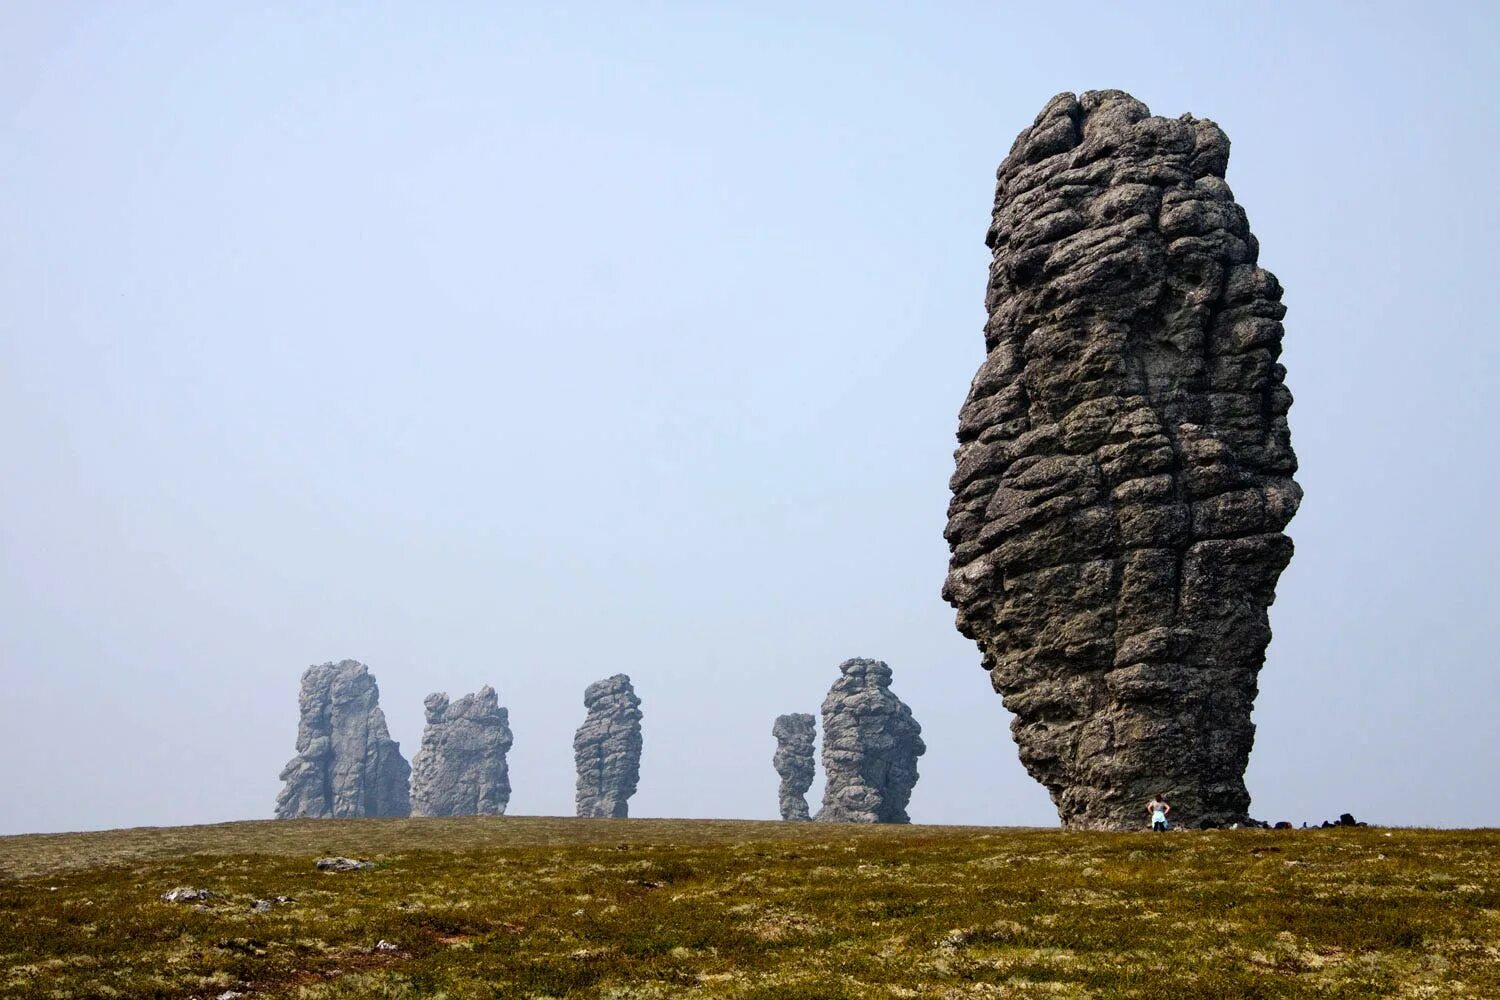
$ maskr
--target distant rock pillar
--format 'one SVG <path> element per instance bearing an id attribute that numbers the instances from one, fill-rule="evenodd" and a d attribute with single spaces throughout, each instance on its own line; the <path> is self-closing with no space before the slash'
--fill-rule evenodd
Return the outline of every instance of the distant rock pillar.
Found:
<path id="1" fill-rule="evenodd" d="M 513 742 L 506 708 L 499 706 L 496 691 L 487 685 L 451 704 L 446 694 L 434 692 L 425 699 L 426 723 L 421 746 L 412 763 L 412 809 L 416 816 L 504 815 L 511 792 L 506 756 Z"/>
<path id="2" fill-rule="evenodd" d="M 583 698 L 588 714 L 574 737 L 575 762 L 577 771 L 576 806 L 578 817 L 628 817 L 628 800 L 637 789 L 642 748 L 641 704 L 627 675 L 618 674 L 589 685 Z"/>
<path id="3" fill-rule="evenodd" d="M 275 816 L 281 818 L 408 816 L 410 812 L 409 766 L 400 753 L 399 744 L 390 738 L 384 715 L 378 704 L 378 686 L 365 665 L 349 660 L 310 667 L 303 675 L 299 697 L 300 713 L 296 755 L 279 774 L 284 785 L 276 801 Z"/>
<path id="4" fill-rule="evenodd" d="M 810 820 L 809 807 L 805 796 L 812 783 L 815 772 L 814 744 L 815 738 L 815 720 L 813 714 L 795 713 L 778 716 L 773 725 L 772 735 L 778 741 L 772 764 L 780 777 L 779 804 L 782 820 Z"/>
<path id="5" fill-rule="evenodd" d="M 856 658 L 840 664 L 840 675 L 822 705 L 825 787 L 823 805 L 816 818 L 822 822 L 885 823 L 909 823 L 906 807 L 918 778 L 917 759 L 927 750 L 920 736 L 921 729 L 908 707 L 890 689 L 892 670 L 882 661 Z"/>

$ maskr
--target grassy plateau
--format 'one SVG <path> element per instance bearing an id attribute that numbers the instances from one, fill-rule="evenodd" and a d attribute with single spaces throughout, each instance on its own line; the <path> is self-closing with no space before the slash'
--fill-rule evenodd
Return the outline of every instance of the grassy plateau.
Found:
<path id="1" fill-rule="evenodd" d="M 1500 997 L 1500 832 L 1359 829 L 1101 834 L 1002 828 L 874 827 L 702 820 L 590 820 L 508 817 L 441 820 L 282 821 L 0 838 L 0 996 L 8 998 L 330 998 L 689 997 L 721 998 L 1217 997 Z M 313 861 L 330 854 L 372 860 L 371 870 L 323 874 Z M 180 885 L 209 890 L 203 902 L 164 902 L 160 895 Z"/>

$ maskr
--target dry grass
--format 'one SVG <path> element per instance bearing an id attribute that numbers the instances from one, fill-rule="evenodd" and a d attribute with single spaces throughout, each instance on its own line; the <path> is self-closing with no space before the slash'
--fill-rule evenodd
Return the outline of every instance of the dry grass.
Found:
<path id="1" fill-rule="evenodd" d="M 1166 835 L 927 827 L 856 827 L 746 822 L 507 819 L 265 822 L 0 839 L 0 996 L 20 998 L 274 996 L 308 998 L 706 997 L 784 998 L 1500 996 L 1500 833 L 1360 830 L 1183 832 Z M 330 853 L 372 858 L 377 869 L 349 874 L 317 874 L 311 862 Z M 181 884 L 213 892 L 204 908 L 160 902 L 159 894 Z M 256 914 L 250 903 L 279 894 L 296 901 Z"/>

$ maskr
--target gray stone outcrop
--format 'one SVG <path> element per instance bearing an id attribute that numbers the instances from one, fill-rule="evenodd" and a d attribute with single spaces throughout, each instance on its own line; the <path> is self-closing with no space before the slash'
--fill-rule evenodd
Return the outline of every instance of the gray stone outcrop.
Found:
<path id="1" fill-rule="evenodd" d="M 302 676 L 299 700 L 300 715 L 295 755 L 279 775 L 284 785 L 276 801 L 276 818 L 406 816 L 410 813 L 409 787 L 410 767 L 400 753 L 399 744 L 390 738 L 384 715 L 378 704 L 379 690 L 366 665 L 350 660 L 310 667 Z"/>
<path id="2" fill-rule="evenodd" d="M 584 700 L 588 715 L 574 737 L 575 762 L 577 771 L 576 800 L 577 815 L 583 817 L 628 817 L 628 799 L 637 790 L 642 743 L 640 702 L 627 675 L 617 674 L 587 686 Z"/>
<path id="3" fill-rule="evenodd" d="M 822 705 L 824 785 L 823 805 L 815 819 L 822 822 L 909 823 L 906 807 L 918 778 L 917 759 L 927 750 L 920 736 L 921 728 L 906 705 L 890 689 L 892 671 L 883 661 L 855 658 L 840 664 L 840 675 Z"/>
<path id="4" fill-rule="evenodd" d="M 780 778 L 779 797 L 780 814 L 783 820 L 810 820 L 809 807 L 805 796 L 813 781 L 815 773 L 814 745 L 815 741 L 815 717 L 807 712 L 779 715 L 773 725 L 772 734 L 777 743 L 773 759 L 773 765 Z"/>
<path id="5" fill-rule="evenodd" d="M 425 698 L 426 724 L 420 749 L 412 761 L 412 812 L 419 816 L 504 815 L 511 791 L 506 756 L 513 743 L 507 709 L 499 705 L 496 692 L 488 685 L 451 703 L 446 693 L 434 693 Z"/>
<path id="6" fill-rule="evenodd" d="M 1293 545 L 1283 531 L 1302 499 L 1286 418 L 1292 399 L 1283 382 L 1281 285 L 1258 264 L 1259 246 L 1225 179 L 1230 140 L 1208 119 L 1152 117 L 1147 106 L 1118 90 L 1057 95 L 1019 136 L 1000 168 L 987 245 L 994 251 L 986 297 L 985 356 L 961 410 L 947 536 L 952 555 L 944 593 L 1014 719 L 1012 729 L 1025 768 L 1050 791 L 1064 826 L 1089 829 L 1139 828 L 1148 799 L 1165 792 L 1178 825 L 1245 823 L 1249 802 L 1243 776 L 1254 735 L 1251 711 L 1270 630 L 1267 611 Z"/>

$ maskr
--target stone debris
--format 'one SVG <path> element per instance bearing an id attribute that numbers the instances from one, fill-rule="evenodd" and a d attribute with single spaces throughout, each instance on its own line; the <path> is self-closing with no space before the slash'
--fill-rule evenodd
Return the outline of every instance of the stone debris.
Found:
<path id="1" fill-rule="evenodd" d="M 398 743 L 390 738 L 375 679 L 363 664 L 349 660 L 310 667 L 302 677 L 299 701 L 300 715 L 296 754 L 279 775 L 285 784 L 277 799 L 275 816 L 284 819 L 297 818 L 406 816 L 410 814 L 409 765 L 401 755 Z"/>
<path id="2" fill-rule="evenodd" d="M 399 945 L 384 939 L 380 939 L 376 944 L 372 950 L 378 952 L 395 952 L 400 950 Z"/>
<path id="3" fill-rule="evenodd" d="M 906 705 L 890 689 L 892 671 L 883 661 L 855 658 L 840 664 L 840 675 L 822 705 L 823 741 L 822 755 L 825 777 L 824 801 L 816 819 L 822 822 L 885 823 L 908 823 L 907 805 L 918 778 L 917 759 L 927 750 L 920 736 L 921 728 Z"/>
<path id="4" fill-rule="evenodd" d="M 627 675 L 617 674 L 589 685 L 583 698 L 588 714 L 574 737 L 575 762 L 577 771 L 576 806 L 578 817 L 622 817 L 628 816 L 628 799 L 637 790 L 642 743 L 640 702 Z"/>
<path id="5" fill-rule="evenodd" d="M 1257 264 L 1259 246 L 1225 179 L 1230 140 L 1211 120 L 1153 117 L 1145 105 L 1119 90 L 1057 95 L 1019 136 L 999 170 L 995 206 L 986 241 L 994 253 L 986 298 L 985 357 L 961 411 L 948 526 L 951 560 L 944 593 L 1014 719 L 1011 727 L 1024 765 L 1050 792 L 1064 826 L 1083 829 L 1134 829 L 1147 800 L 1165 793 L 1181 825 L 1244 823 L 1250 804 L 1243 777 L 1254 729 L 1249 717 L 1270 632 L 1267 611 L 1293 545 L 1283 531 L 1302 499 L 1286 418 L 1292 400 L 1281 364 L 1282 286 Z"/>
<path id="6" fill-rule="evenodd" d="M 780 777 L 779 798 L 780 813 L 783 820 L 807 821 L 811 819 L 806 796 L 815 776 L 815 717 L 807 712 L 779 715 L 774 722 L 772 734 L 777 743 L 772 765 Z"/>
<path id="7" fill-rule="evenodd" d="M 257 899 L 252 902 L 251 909 L 255 912 L 262 913 L 266 913 L 271 911 L 274 905 L 285 905 L 295 901 L 290 897 L 282 896 L 276 896 L 269 899 Z"/>
<path id="8" fill-rule="evenodd" d="M 319 859 L 314 863 L 317 870 L 327 872 L 343 872 L 372 869 L 376 867 L 374 862 L 344 857 L 330 857 Z"/>
<path id="9" fill-rule="evenodd" d="M 425 699 L 426 725 L 420 749 L 412 761 L 412 813 L 418 816 L 504 815 L 511 791 L 506 756 L 513 743 L 507 709 L 499 705 L 495 689 L 487 686 L 452 703 L 445 693 L 433 693 Z"/>
<path id="10" fill-rule="evenodd" d="M 212 894 L 206 889 L 187 887 L 177 887 L 159 896 L 162 901 L 171 903 L 192 902 L 200 902 L 208 900 Z"/>

